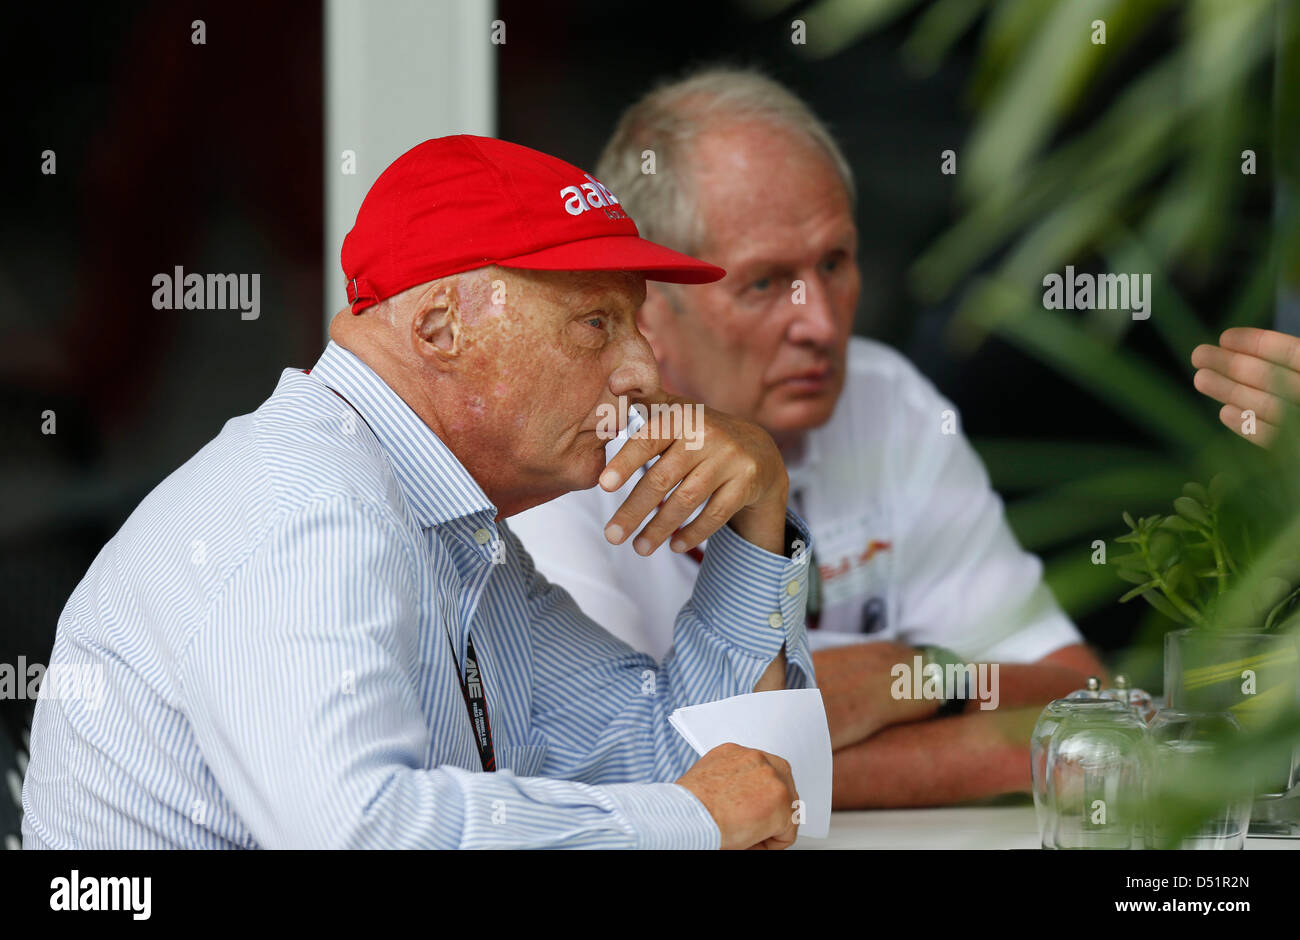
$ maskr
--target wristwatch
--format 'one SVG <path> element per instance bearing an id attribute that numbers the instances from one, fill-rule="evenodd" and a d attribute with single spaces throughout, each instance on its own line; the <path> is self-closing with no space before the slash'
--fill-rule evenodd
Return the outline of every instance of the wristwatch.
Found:
<path id="1" fill-rule="evenodd" d="M 953 690 L 953 695 L 943 699 L 934 717 L 943 717 L 962 714 L 966 708 L 973 691 L 970 687 L 970 675 L 963 660 L 952 650 L 936 645 L 917 647 L 923 661 L 923 676 L 931 664 L 939 666 L 942 680 L 941 687 L 947 692 L 946 678 L 949 672 L 947 668 L 950 664 L 958 668 L 950 671 L 960 678 L 961 687 Z"/>

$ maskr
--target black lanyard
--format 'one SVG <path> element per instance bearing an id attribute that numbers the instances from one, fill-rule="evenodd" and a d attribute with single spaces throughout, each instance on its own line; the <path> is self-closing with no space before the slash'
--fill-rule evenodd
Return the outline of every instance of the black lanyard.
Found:
<path id="1" fill-rule="evenodd" d="M 485 695 L 481 676 L 479 672 L 476 655 L 471 637 L 467 637 L 465 674 L 462 678 L 458 667 L 457 673 L 484 772 L 495 771 L 495 759 Z M 456 652 L 449 634 L 448 639 L 454 665 L 457 661 Z"/>

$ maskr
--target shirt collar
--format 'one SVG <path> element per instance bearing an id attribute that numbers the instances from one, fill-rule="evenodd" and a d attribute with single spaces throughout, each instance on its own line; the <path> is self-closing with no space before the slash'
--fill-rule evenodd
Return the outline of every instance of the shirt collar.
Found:
<path id="1" fill-rule="evenodd" d="M 468 471 L 447 446 L 391 387 L 360 358 L 331 340 L 309 374 L 343 396 L 357 410 L 378 439 L 393 467 L 404 496 L 421 526 L 427 528 L 481 512 L 489 513 L 488 519 L 495 519 L 497 510 Z"/>

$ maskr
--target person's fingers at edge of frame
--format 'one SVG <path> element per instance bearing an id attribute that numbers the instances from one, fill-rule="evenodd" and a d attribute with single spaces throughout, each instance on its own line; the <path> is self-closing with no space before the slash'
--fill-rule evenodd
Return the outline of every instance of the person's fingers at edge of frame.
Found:
<path id="1" fill-rule="evenodd" d="M 1246 386 L 1281 397 L 1292 403 L 1300 402 L 1300 373 L 1260 358 L 1243 353 L 1237 353 L 1210 346 L 1211 351 L 1200 358 L 1199 367 Z"/>
<path id="2" fill-rule="evenodd" d="M 1190 355 L 1190 361 L 1193 366 L 1197 368 L 1205 368 L 1209 367 L 1210 357 L 1222 348 L 1209 344 L 1200 344 L 1193 349 Z"/>
<path id="3" fill-rule="evenodd" d="M 1247 433 L 1245 426 L 1244 414 L 1243 410 L 1232 404 L 1225 404 L 1220 410 L 1219 415 L 1221 423 L 1239 436 L 1260 446 L 1269 446 L 1277 435 L 1277 427 L 1256 417 L 1255 422 L 1255 434 Z"/>
<path id="4" fill-rule="evenodd" d="M 1220 337 L 1220 345 L 1226 349 L 1251 355 L 1300 372 L 1300 338 L 1276 331 L 1252 327 L 1235 327 L 1225 330 Z"/>
<path id="5" fill-rule="evenodd" d="M 1257 418 L 1273 424 L 1280 424 L 1283 414 L 1284 402 L 1274 395 L 1243 385 L 1215 372 L 1202 369 L 1195 374 L 1193 384 L 1197 390 L 1222 403 L 1234 405 L 1243 410 L 1252 410 Z"/>

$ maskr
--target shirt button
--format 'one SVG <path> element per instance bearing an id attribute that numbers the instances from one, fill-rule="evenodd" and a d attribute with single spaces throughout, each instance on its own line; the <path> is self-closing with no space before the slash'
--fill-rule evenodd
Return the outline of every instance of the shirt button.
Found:
<path id="1" fill-rule="evenodd" d="M 781 628 L 783 624 L 783 619 L 780 612 L 772 612 L 768 619 L 769 626 L 775 629 Z"/>
<path id="2" fill-rule="evenodd" d="M 802 583 L 797 580 L 788 583 L 786 590 L 787 595 L 792 596 L 792 597 L 798 594 L 802 587 Z"/>
<path id="3" fill-rule="evenodd" d="M 490 541 L 491 535 L 489 531 L 485 528 L 479 528 L 474 534 L 474 539 L 477 544 L 484 545 Z"/>

